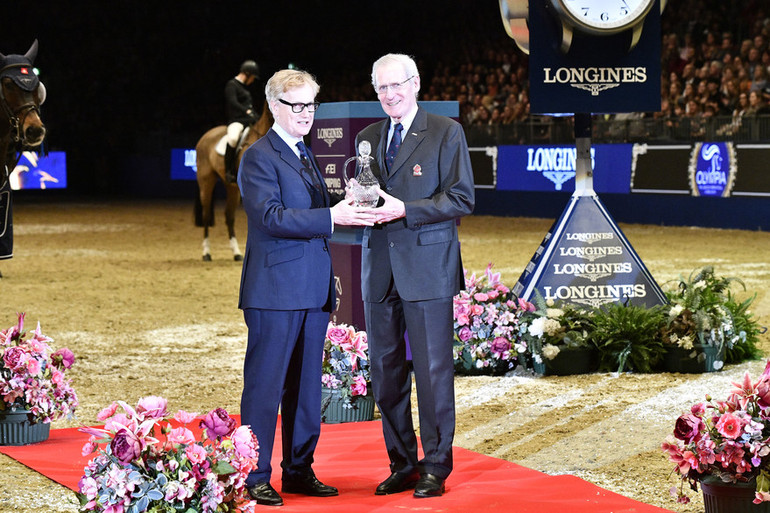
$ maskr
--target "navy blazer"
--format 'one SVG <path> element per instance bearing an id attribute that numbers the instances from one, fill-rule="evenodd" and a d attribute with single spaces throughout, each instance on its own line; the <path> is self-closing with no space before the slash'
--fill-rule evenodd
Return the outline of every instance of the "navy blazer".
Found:
<path id="1" fill-rule="evenodd" d="M 407 133 L 403 134 L 403 141 L 389 174 L 385 164 L 389 119 L 372 124 L 358 134 L 356 141 L 368 140 L 373 150 L 372 172 L 377 176 L 384 191 L 405 203 L 406 217 L 385 224 L 364 228 L 362 244 L 362 291 L 364 302 L 381 302 L 388 291 L 391 272 L 401 299 L 413 301 L 452 297 L 464 287 L 463 268 L 460 253 L 456 219 L 473 211 L 475 200 L 473 174 L 465 136 L 460 124 L 449 118 L 428 113 L 420 107 Z"/>
<path id="2" fill-rule="evenodd" d="M 313 177 L 303 168 L 297 155 L 271 128 L 267 133 L 244 152 L 237 179 L 248 221 L 248 235 L 244 258 L 240 289 L 239 309 L 252 308 L 283 310 L 293 310 L 323 307 L 329 301 L 334 304 L 333 275 L 328 240 L 332 232 L 329 194 L 316 164 L 313 172 L 320 183 L 320 191 L 313 187 Z"/>

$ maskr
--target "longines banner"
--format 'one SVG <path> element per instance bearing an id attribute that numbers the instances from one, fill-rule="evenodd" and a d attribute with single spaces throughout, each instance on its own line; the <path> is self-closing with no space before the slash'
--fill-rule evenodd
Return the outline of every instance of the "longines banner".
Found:
<path id="1" fill-rule="evenodd" d="M 597 307 L 608 303 L 617 302 L 650 308 L 655 305 L 666 304 L 665 295 L 601 203 L 597 196 L 574 196 L 558 221 L 552 226 L 512 291 L 518 296 L 530 301 L 538 291 L 546 300 L 561 301 L 582 306 Z"/>
<path id="2" fill-rule="evenodd" d="M 592 11 L 601 11 L 601 6 L 575 0 L 529 0 L 529 54 L 530 108 L 532 113 L 596 113 L 660 111 L 660 75 L 661 37 L 659 0 L 630 2 L 635 10 L 625 7 L 618 11 L 599 12 L 592 22 Z M 614 23 L 619 27 L 628 26 L 625 30 L 609 34 L 601 33 Z M 638 10 L 651 2 L 648 12 Z M 582 10 L 571 16 L 571 9 Z"/>

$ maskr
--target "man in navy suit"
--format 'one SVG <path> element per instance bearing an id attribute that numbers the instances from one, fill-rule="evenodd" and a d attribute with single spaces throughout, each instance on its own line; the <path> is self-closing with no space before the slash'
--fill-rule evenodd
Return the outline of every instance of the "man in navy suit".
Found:
<path id="1" fill-rule="evenodd" d="M 377 225 L 364 229 L 362 244 L 362 288 L 369 345 L 373 390 L 381 415 L 391 475 L 376 488 L 377 495 L 396 493 L 413 488 L 415 497 L 434 497 L 444 494 L 446 479 L 453 467 L 452 448 L 455 425 L 453 346 L 453 298 L 464 286 L 464 281 L 456 219 L 472 212 L 475 200 L 473 176 L 467 145 L 462 127 L 452 119 L 427 113 L 417 105 L 420 77 L 414 60 L 407 55 L 387 54 L 373 64 L 372 83 L 388 119 L 369 125 L 358 134 L 356 144 L 367 139 L 373 149 L 372 171 L 379 179 L 383 201 L 377 209 Z M 406 356 L 405 330 L 408 335 L 417 390 L 420 433 L 424 456 L 419 460 L 410 404 L 411 377 Z"/>
<path id="2" fill-rule="evenodd" d="M 338 495 L 337 489 L 319 482 L 311 467 L 320 431 L 321 399 L 321 368 L 324 337 L 335 297 L 329 243 L 334 223 L 342 225 L 372 225 L 375 218 L 370 209 L 358 208 L 346 200 L 333 203 L 314 157 L 301 139 L 310 131 L 318 104 L 314 100 L 320 88 L 311 75 L 300 70 L 280 70 L 266 84 L 266 98 L 275 121 L 268 133 L 245 151 L 237 178 L 248 220 L 248 236 L 241 281 L 239 306 L 243 311 L 248 330 L 248 343 L 244 365 L 244 386 L 241 404 L 242 423 L 250 425 L 260 444 L 258 466 L 247 478 L 248 493 L 260 504 L 280 506 L 284 500 L 271 485 L 271 459 L 278 412 L 280 405 L 283 444 L 282 475 L 282 492 L 319 496 Z"/>

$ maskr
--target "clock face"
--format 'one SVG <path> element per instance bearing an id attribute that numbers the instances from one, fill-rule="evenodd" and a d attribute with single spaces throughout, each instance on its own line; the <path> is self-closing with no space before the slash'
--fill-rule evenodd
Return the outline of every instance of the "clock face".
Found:
<path id="1" fill-rule="evenodd" d="M 656 0 L 551 0 L 558 13 L 566 18 L 570 24 L 578 28 L 582 28 L 590 32 L 610 34 L 624 30 L 634 25 L 645 17 Z"/>

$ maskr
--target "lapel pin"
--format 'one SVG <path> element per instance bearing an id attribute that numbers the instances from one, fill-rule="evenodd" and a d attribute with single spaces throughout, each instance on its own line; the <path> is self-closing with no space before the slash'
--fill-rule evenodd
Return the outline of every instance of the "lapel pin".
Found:
<path id="1" fill-rule="evenodd" d="M 413 176 L 420 176 L 422 175 L 421 166 L 418 164 L 416 164 L 413 168 Z"/>

